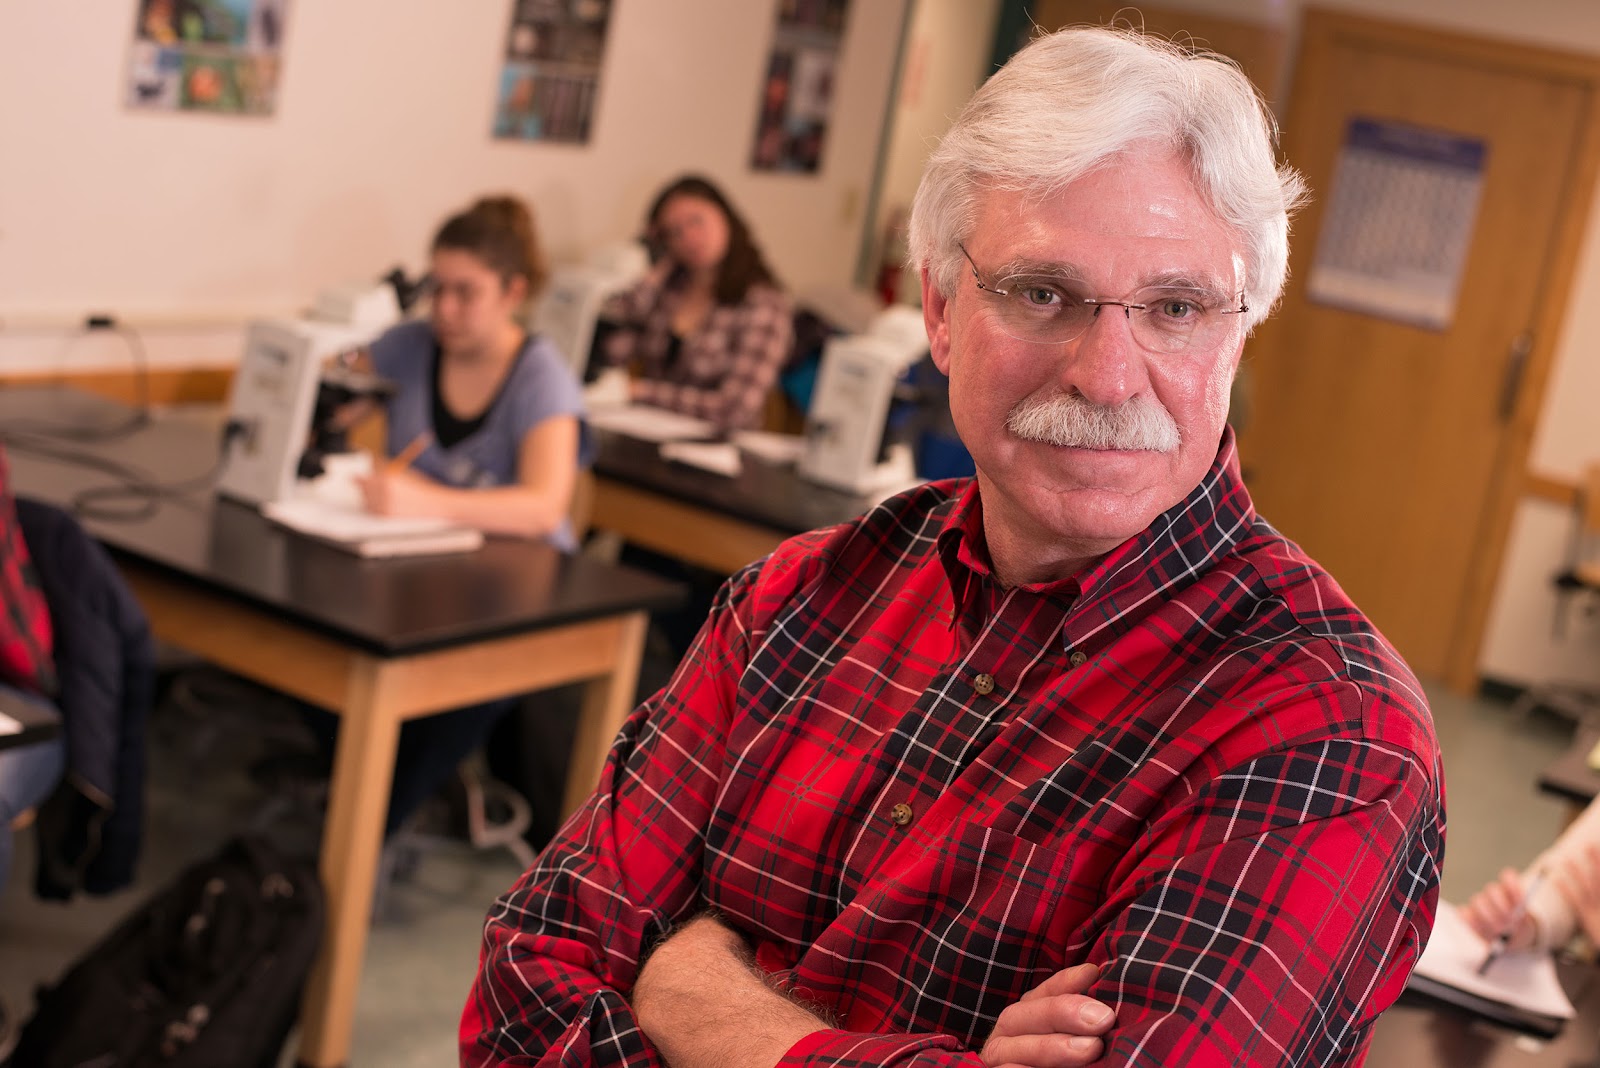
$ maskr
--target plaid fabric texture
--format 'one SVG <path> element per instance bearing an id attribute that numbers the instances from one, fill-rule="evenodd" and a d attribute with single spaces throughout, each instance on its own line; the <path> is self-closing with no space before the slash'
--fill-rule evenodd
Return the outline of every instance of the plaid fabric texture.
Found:
<path id="1" fill-rule="evenodd" d="M 979 497 L 972 482 L 932 484 L 890 500 L 856 523 L 799 537 L 731 579 L 696 644 L 668 686 L 630 716 L 595 793 L 487 919 L 479 976 L 461 1021 L 462 1064 L 659 1065 L 627 1002 L 642 954 L 675 924 L 712 907 L 747 937 L 773 982 L 835 1013 L 839 1028 L 808 1036 L 783 1065 L 971 1065 L 1000 1012 L 1056 970 L 1089 960 L 1103 966 L 1091 993 L 1118 1012 L 1102 1065 L 1359 1065 L 1376 1015 L 1397 997 L 1432 926 L 1443 843 L 1442 774 L 1426 700 L 1412 673 L 1327 574 L 1254 514 L 1228 437 L 1204 483 L 1146 531 L 1073 580 L 1002 589 L 986 567 Z"/>
<path id="2" fill-rule="evenodd" d="M 0 603 L 4 610 L 4 618 L 0 625 L 0 681 L 38 694 L 53 695 L 57 687 L 53 656 L 53 636 L 50 616 L 37 574 L 22 536 L 10 487 L 8 464 L 4 451 L 0 448 Z"/>
<path id="3" fill-rule="evenodd" d="M 606 342 L 605 360 L 613 365 L 635 364 L 642 374 L 637 401 L 710 421 L 723 430 L 750 429 L 760 425 L 765 401 L 790 353 L 793 341 L 793 308 L 789 296 L 765 284 L 752 286 L 739 306 L 716 304 L 698 331 L 682 340 L 678 356 L 668 365 L 672 318 L 680 300 L 678 292 L 646 281 L 606 302 L 601 316 L 621 327 Z"/>

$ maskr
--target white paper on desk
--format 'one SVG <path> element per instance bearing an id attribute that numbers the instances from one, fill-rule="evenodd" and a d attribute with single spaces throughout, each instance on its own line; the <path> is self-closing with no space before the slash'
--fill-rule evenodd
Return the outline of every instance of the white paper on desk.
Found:
<path id="1" fill-rule="evenodd" d="M 733 434 L 733 441 L 741 451 L 749 453 L 769 463 L 777 465 L 791 464 L 797 461 L 804 450 L 806 438 L 802 435 L 777 433 L 766 431 L 738 431 Z"/>
<path id="2" fill-rule="evenodd" d="M 22 732 L 23 726 L 18 720 L 0 711 L 0 735 L 11 734 L 18 734 Z"/>
<path id="3" fill-rule="evenodd" d="M 404 537 L 438 533 L 456 529 L 458 525 L 448 520 L 432 517 L 381 516 L 368 513 L 364 509 L 308 496 L 291 498 L 262 505 L 262 513 L 272 520 L 297 531 L 338 541 L 354 542 L 385 537 Z"/>
<path id="4" fill-rule="evenodd" d="M 742 468 L 738 447 L 731 443 L 701 442 L 673 442 L 662 444 L 659 449 L 660 455 L 665 459 L 682 463 L 725 477 L 736 477 Z"/>
<path id="5" fill-rule="evenodd" d="M 1453 905 L 1441 900 L 1430 940 L 1415 969 L 1415 974 L 1484 998 L 1548 1017 L 1570 1020 L 1576 1013 L 1562 987 L 1550 952 L 1511 952 L 1501 955 L 1482 977 L 1477 973 L 1489 950 L 1488 944 L 1467 924 Z"/>
<path id="6" fill-rule="evenodd" d="M 656 443 L 701 439 L 713 436 L 714 428 L 709 422 L 651 406 L 631 405 L 621 407 L 597 409 L 587 413 L 586 420 L 593 427 Z"/>

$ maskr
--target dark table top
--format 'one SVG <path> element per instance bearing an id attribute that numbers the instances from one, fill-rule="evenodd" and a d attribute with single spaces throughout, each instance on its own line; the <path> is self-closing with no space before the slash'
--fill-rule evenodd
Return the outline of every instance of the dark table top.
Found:
<path id="1" fill-rule="evenodd" d="M 114 463 L 162 484 L 192 483 L 163 501 L 149 516 L 130 520 L 84 518 L 84 524 L 115 556 L 195 583 L 306 628 L 380 655 L 402 655 L 520 633 L 625 611 L 669 607 L 682 601 L 682 587 L 644 572 L 566 555 L 542 543 L 493 537 L 476 553 L 449 556 L 365 559 L 290 532 L 261 516 L 254 508 L 216 496 L 206 485 L 219 451 L 219 411 L 162 414 L 135 432 L 107 439 L 78 442 L 52 437 L 50 452 L 72 451 L 98 464 Z M 69 388 L 0 388 L 0 439 L 23 426 L 34 441 L 40 426 L 75 429 L 118 426 L 130 412 L 125 406 Z M 66 506 L 83 490 L 117 485 L 115 473 L 42 455 L 18 438 L 7 445 L 15 493 Z"/>
<path id="2" fill-rule="evenodd" d="M 866 512 L 881 498 L 851 494 L 802 479 L 791 465 L 771 464 L 747 453 L 742 455 L 741 474 L 730 478 L 660 458 L 658 444 L 607 431 L 595 431 L 598 453 L 593 469 L 598 475 L 730 515 L 789 535 L 846 522 Z"/>
<path id="3" fill-rule="evenodd" d="M 1555 1038 L 1539 1039 L 1483 1019 L 1465 1009 L 1409 991 L 1376 1022 L 1366 1068 L 1532 1068 L 1536 1066 L 1591 1067 L 1600 1064 L 1600 969 L 1588 964 L 1562 963 L 1558 966 L 1564 986 L 1578 1013 Z"/>
<path id="4" fill-rule="evenodd" d="M 1587 765 L 1588 755 L 1600 741 L 1600 730 L 1590 727 L 1581 727 L 1575 732 L 1573 742 L 1564 753 L 1541 772 L 1538 782 L 1540 789 L 1563 797 L 1578 804 L 1587 804 L 1600 794 L 1600 774 Z"/>

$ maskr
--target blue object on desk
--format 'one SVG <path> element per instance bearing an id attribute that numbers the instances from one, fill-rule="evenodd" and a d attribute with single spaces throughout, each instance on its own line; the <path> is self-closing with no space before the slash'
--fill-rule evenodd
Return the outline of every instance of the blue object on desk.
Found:
<path id="1" fill-rule="evenodd" d="M 916 469 L 919 477 L 931 480 L 973 476 L 975 472 L 974 461 L 957 433 L 950 411 L 948 378 L 939 370 L 930 357 L 925 357 L 908 371 L 912 387 L 918 399 L 920 430 L 915 440 Z"/>
<path id="2" fill-rule="evenodd" d="M 919 437 L 916 453 L 917 459 L 917 474 L 924 479 L 933 480 L 962 477 L 972 477 L 975 473 L 975 464 L 968 450 L 953 432 L 945 432 L 929 429 Z"/>

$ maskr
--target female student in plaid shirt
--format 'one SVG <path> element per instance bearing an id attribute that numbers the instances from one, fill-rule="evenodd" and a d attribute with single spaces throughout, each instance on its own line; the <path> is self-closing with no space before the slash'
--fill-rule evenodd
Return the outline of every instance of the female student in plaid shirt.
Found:
<path id="1" fill-rule="evenodd" d="M 708 420 L 724 430 L 752 428 L 760 422 L 765 399 L 790 351 L 793 333 L 791 301 L 780 287 L 742 219 L 717 187 L 703 177 L 685 176 L 665 187 L 651 206 L 646 240 L 658 257 L 654 269 L 632 289 L 609 300 L 600 315 L 609 328 L 601 343 L 604 362 L 615 366 L 632 365 L 639 373 L 629 386 L 629 400 Z"/>

